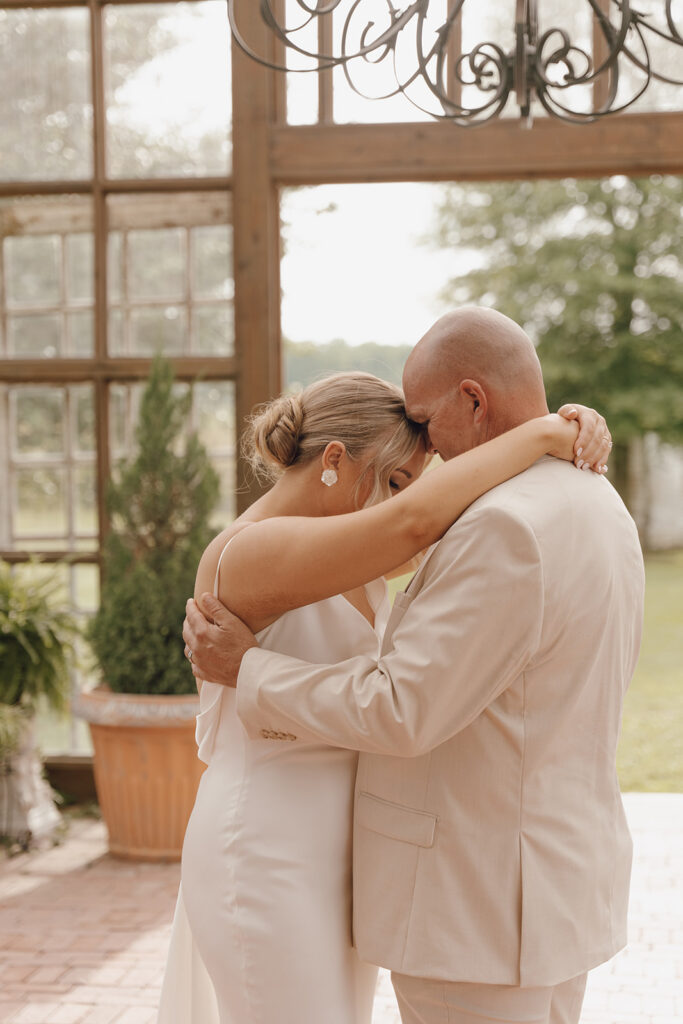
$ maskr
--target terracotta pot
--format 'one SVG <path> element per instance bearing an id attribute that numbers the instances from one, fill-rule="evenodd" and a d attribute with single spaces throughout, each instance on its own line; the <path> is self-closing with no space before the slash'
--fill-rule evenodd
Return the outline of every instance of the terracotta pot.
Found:
<path id="1" fill-rule="evenodd" d="M 88 721 L 93 741 L 95 782 L 100 806 L 109 834 L 109 851 L 114 856 L 130 859 L 156 861 L 176 861 L 180 859 L 184 835 L 204 765 L 198 760 L 194 738 L 195 718 L 199 708 L 198 696 L 147 696 L 114 693 L 104 686 L 78 696 L 73 703 L 73 712 Z"/>

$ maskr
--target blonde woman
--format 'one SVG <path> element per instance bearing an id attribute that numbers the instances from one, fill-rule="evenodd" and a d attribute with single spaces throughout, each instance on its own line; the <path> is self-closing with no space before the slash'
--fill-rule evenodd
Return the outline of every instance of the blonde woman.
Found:
<path id="1" fill-rule="evenodd" d="M 197 573 L 196 594 L 211 590 L 257 632 L 261 647 L 320 663 L 334 663 L 365 652 L 374 657 L 389 610 L 385 577 L 395 574 L 444 533 L 470 503 L 488 489 L 521 472 L 546 453 L 572 461 L 578 425 L 555 414 L 539 417 L 419 478 L 427 456 L 422 430 L 406 418 L 401 390 L 368 374 L 347 372 L 311 385 L 301 395 L 278 398 L 252 419 L 250 449 L 254 463 L 274 475 L 274 487 L 208 546 Z M 370 1024 L 377 969 L 358 960 L 351 941 L 351 825 L 357 753 L 320 744 L 293 743 L 286 733 L 249 740 L 236 714 L 234 690 L 204 682 L 197 731 L 200 757 L 207 763 L 185 839 L 181 887 L 159 1021 L 172 1024 Z M 270 523 L 302 527 L 285 559 Z M 590 410 L 579 410 L 579 420 L 590 427 L 604 421 Z M 293 565 L 297 569 L 281 572 L 281 560 Z"/>

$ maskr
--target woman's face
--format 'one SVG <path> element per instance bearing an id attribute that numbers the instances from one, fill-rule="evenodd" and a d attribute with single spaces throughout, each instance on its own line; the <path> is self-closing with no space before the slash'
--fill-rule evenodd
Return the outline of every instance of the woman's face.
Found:
<path id="1" fill-rule="evenodd" d="M 390 474 L 389 485 L 392 495 L 397 494 L 408 486 L 421 475 L 427 460 L 427 452 L 424 442 L 420 438 L 412 455 L 400 465 L 395 467 Z M 357 507 L 362 508 L 370 496 L 374 487 L 374 478 L 370 471 L 364 478 L 362 469 L 355 480 L 361 480 L 360 488 L 356 496 Z M 371 460 L 367 459 L 364 464 L 366 469 Z"/>
<path id="2" fill-rule="evenodd" d="M 428 454 L 424 441 L 420 438 L 414 452 L 408 460 L 394 470 L 390 477 L 390 486 L 392 493 L 397 493 L 404 489 L 417 479 L 422 473 L 428 460 Z"/>

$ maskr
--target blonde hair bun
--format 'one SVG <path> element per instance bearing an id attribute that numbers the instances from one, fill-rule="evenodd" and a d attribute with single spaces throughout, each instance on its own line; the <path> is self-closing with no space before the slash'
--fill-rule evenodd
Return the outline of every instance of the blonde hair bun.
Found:
<path id="1" fill-rule="evenodd" d="M 248 434 L 248 442 L 252 459 L 266 467 L 276 470 L 284 470 L 295 462 L 299 454 L 299 443 L 304 423 L 304 409 L 299 395 L 282 395 L 262 407 L 251 417 Z"/>
<path id="2" fill-rule="evenodd" d="M 406 418 L 403 395 L 399 387 L 368 373 L 351 371 L 338 373 L 309 384 L 300 394 L 281 396 L 256 411 L 249 421 L 243 444 L 243 452 L 257 476 L 276 480 L 289 466 L 306 464 L 320 456 L 330 441 L 337 440 L 343 443 L 351 461 L 370 456 L 367 472 L 372 483 L 366 505 L 391 495 L 389 480 L 391 472 L 411 456 L 422 436 L 422 429 Z"/>

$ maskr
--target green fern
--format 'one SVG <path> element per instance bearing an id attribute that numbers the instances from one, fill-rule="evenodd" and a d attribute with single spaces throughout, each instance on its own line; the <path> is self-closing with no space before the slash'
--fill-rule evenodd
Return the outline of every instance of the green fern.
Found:
<path id="1" fill-rule="evenodd" d="M 0 561 L 0 703 L 32 709 L 40 699 L 54 709 L 62 712 L 66 707 L 70 689 L 69 658 L 78 629 L 72 615 L 60 602 L 57 595 L 60 581 L 54 572 L 44 576 L 13 573 L 8 564 Z"/>

